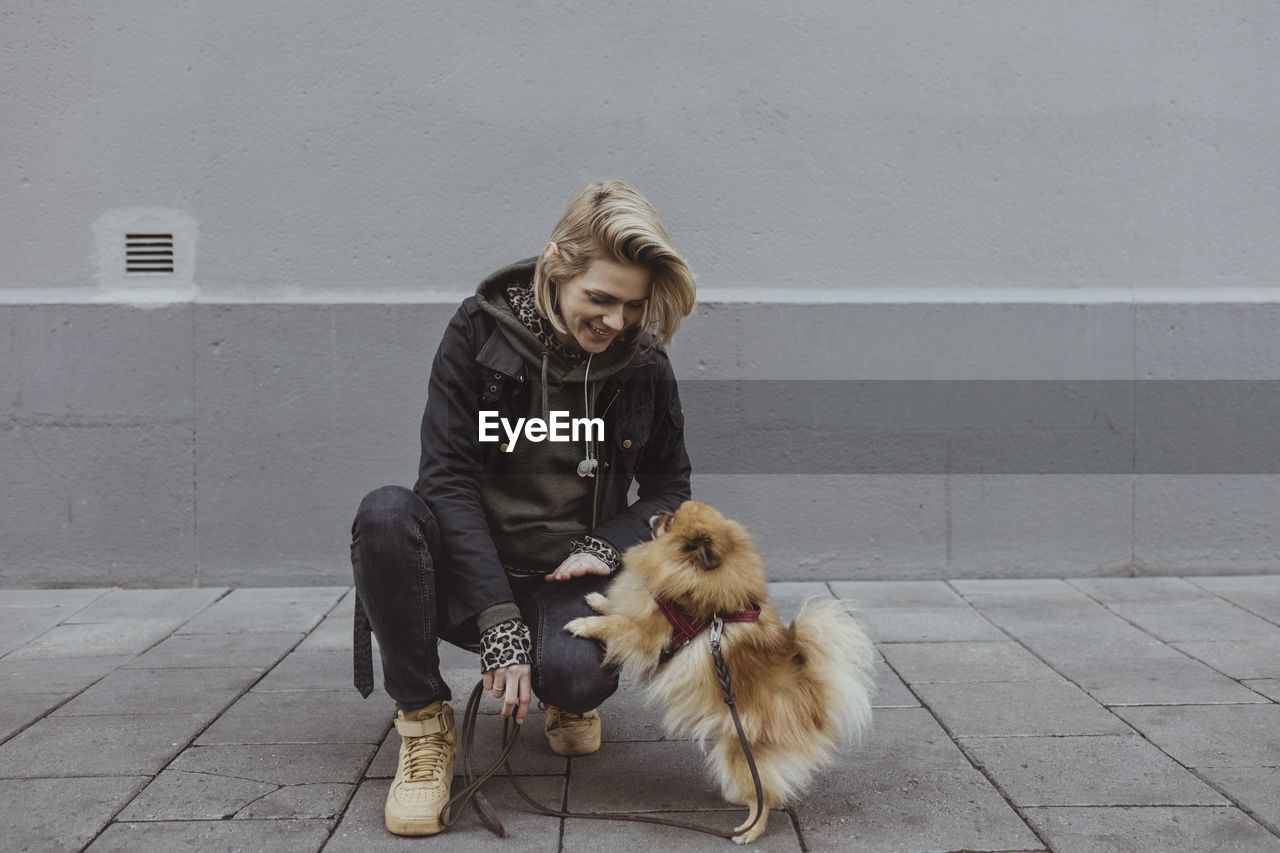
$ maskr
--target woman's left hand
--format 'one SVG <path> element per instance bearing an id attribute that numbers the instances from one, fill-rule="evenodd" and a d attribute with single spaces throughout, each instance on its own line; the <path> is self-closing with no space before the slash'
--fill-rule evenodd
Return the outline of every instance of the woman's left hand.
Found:
<path id="1" fill-rule="evenodd" d="M 586 575 L 610 575 L 610 568 L 602 561 L 593 555 L 586 553 L 575 553 L 566 558 L 557 568 L 546 576 L 546 581 L 562 581 Z"/>

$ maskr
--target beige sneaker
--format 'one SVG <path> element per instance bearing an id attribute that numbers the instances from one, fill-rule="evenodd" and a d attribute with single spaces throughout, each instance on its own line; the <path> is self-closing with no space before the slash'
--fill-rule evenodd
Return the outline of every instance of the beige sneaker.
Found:
<path id="1" fill-rule="evenodd" d="M 591 754 L 599 749 L 601 742 L 601 722 L 597 709 L 578 714 L 563 711 L 551 705 L 539 704 L 545 712 L 546 723 L 545 732 L 549 745 L 556 754 L 567 757 Z"/>
<path id="2" fill-rule="evenodd" d="M 451 707 L 440 700 L 428 706 L 408 713 L 399 710 L 394 725 L 402 737 L 397 771 L 388 794 L 384 810 L 385 825 L 392 834 L 414 836 L 435 834 L 442 830 L 441 811 L 449 800 L 456 746 L 456 735 Z"/>

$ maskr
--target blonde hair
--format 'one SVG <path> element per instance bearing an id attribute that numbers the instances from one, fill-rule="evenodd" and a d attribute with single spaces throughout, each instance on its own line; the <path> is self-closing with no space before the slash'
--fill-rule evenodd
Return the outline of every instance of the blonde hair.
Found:
<path id="1" fill-rule="evenodd" d="M 587 270 L 593 260 L 602 258 L 648 269 L 650 274 L 650 295 L 640 322 L 641 331 L 651 333 L 664 344 L 669 344 L 683 318 L 692 313 L 695 300 L 695 283 L 687 264 L 672 246 L 668 235 L 652 205 L 630 186 L 618 181 L 603 181 L 590 186 L 573 200 L 555 227 L 550 238 L 559 250 L 551 255 L 544 251 L 536 263 L 533 284 L 537 308 L 558 332 L 569 333 L 554 306 L 554 286 L 556 282 L 566 281 Z"/>

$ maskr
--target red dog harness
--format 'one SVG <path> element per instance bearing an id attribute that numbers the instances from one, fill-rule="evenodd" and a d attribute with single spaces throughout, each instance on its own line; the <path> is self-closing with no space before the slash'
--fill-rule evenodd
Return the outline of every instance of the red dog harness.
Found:
<path id="1" fill-rule="evenodd" d="M 664 597 L 655 596 L 655 601 L 673 628 L 672 636 L 663 650 L 660 662 L 665 663 L 680 648 L 689 643 L 711 624 L 711 619 L 693 620 L 673 601 Z M 725 622 L 755 622 L 761 614 L 760 609 L 715 614 Z"/>

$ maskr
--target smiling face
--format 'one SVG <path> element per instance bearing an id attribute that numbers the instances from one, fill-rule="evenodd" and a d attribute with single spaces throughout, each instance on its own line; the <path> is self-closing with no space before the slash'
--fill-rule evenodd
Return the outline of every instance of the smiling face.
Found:
<path id="1" fill-rule="evenodd" d="M 562 343 L 592 353 L 602 353 L 622 331 L 640 322 L 650 292 L 650 273 L 646 268 L 617 262 L 607 259 L 595 259 L 585 271 L 557 285 L 557 306 L 569 334 L 557 333 Z"/>

